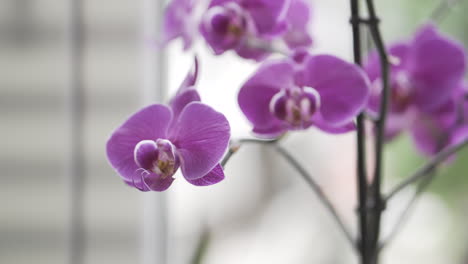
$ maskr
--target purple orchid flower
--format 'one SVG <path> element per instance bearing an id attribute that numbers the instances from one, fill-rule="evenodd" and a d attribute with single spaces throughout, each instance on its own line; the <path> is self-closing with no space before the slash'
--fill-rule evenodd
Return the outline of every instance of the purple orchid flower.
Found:
<path id="1" fill-rule="evenodd" d="M 142 191 L 165 191 L 174 181 L 174 175 L 180 166 L 184 178 L 190 183 L 199 186 L 212 185 L 224 179 L 223 170 L 219 163 L 228 145 L 230 136 L 230 126 L 224 115 L 201 103 L 199 95 L 193 86 L 197 78 L 197 65 L 194 72 L 189 73 L 176 95 L 170 102 L 170 107 L 159 104 L 150 105 L 133 114 L 130 118 L 114 131 L 107 143 L 107 155 L 111 165 L 121 176 L 125 183 Z"/>
<path id="2" fill-rule="evenodd" d="M 455 129 L 456 121 L 456 108 L 454 102 L 449 102 L 431 113 L 427 113 L 421 112 L 414 114 L 412 122 L 409 128 L 409 130 L 416 148 L 423 154 L 428 156 L 435 155 L 450 144 L 452 130 Z"/>
<path id="3" fill-rule="evenodd" d="M 230 49 L 242 51 L 243 46 L 247 45 L 248 36 L 253 36 L 257 34 L 256 28 L 252 19 L 246 11 L 234 1 L 226 1 L 226 3 L 217 5 L 211 5 L 210 7 L 203 17 L 200 27 L 200 31 L 206 42 L 212 49 L 215 54 L 219 55 Z M 258 55 L 252 55 L 259 58 L 263 56 L 265 52 L 261 51 Z"/>
<path id="4" fill-rule="evenodd" d="M 238 96 L 238 102 L 244 114 L 253 125 L 253 132 L 266 137 L 276 137 L 289 130 L 298 130 L 314 126 L 328 133 L 344 133 L 355 129 L 354 119 L 363 109 L 367 103 L 370 87 L 369 82 L 365 74 L 359 67 L 335 57 L 327 55 L 312 56 L 308 54 L 303 53 L 294 57 L 297 61 L 291 60 L 270 61 L 263 64 L 260 68 L 242 87 Z"/>
<path id="5" fill-rule="evenodd" d="M 172 0 L 168 5 L 165 10 L 164 14 L 162 32 L 162 44 L 165 45 L 169 42 L 180 37 L 183 41 L 183 45 L 185 50 L 189 49 L 191 47 L 195 37 L 197 33 L 197 29 L 195 25 L 198 23 L 195 10 L 199 6 L 201 1 L 197 0 Z"/>
<path id="6" fill-rule="evenodd" d="M 217 56 L 228 50 L 235 50 L 239 56 L 249 59 L 261 60 L 270 54 L 269 48 L 274 41 L 283 40 L 290 48 L 307 47 L 311 45 L 312 41 L 307 31 L 307 26 L 310 19 L 310 9 L 307 3 L 302 0 L 278 0 L 274 1 L 266 0 L 212 0 L 207 10 L 202 19 L 200 26 L 200 32 L 208 44 Z"/>
<path id="7" fill-rule="evenodd" d="M 449 145 L 453 145 L 461 143 L 463 141 L 468 140 L 468 89 L 467 89 L 461 98 L 461 102 L 459 110 L 460 112 L 459 119 L 457 119 L 456 126 L 451 132 L 450 141 L 449 140 Z"/>
<path id="8" fill-rule="evenodd" d="M 302 47 L 308 47 L 313 43 L 308 31 L 308 26 L 311 17 L 309 4 L 302 0 L 211 0 L 205 9 L 204 1 L 196 0 L 172 0 L 165 11 L 163 31 L 163 45 L 177 38 L 182 38 L 184 45 L 184 49 L 188 49 L 193 43 L 199 32 L 217 56 L 229 50 L 233 50 L 241 57 L 260 61 L 267 57 L 271 52 L 273 46 L 280 46 L 284 44 L 292 50 Z"/>
<path id="9" fill-rule="evenodd" d="M 386 137 L 389 141 L 398 135 L 405 129 L 411 127 L 415 120 L 421 116 L 421 120 L 427 119 L 421 115 L 427 116 L 434 115 L 439 116 L 441 111 L 446 112 L 446 107 L 462 79 L 466 68 L 465 53 L 460 44 L 441 35 L 433 25 L 429 24 L 422 27 L 411 41 L 398 43 L 389 47 L 390 60 L 392 64 L 390 79 L 391 93 L 389 115 L 386 130 Z M 379 108 L 382 89 L 381 82 L 379 56 L 375 52 L 370 55 L 364 68 L 373 84 L 368 109 L 376 114 Z M 447 116 L 441 119 L 446 120 Z"/>
<path id="10" fill-rule="evenodd" d="M 294 50 L 300 48 L 306 48 L 311 46 L 313 42 L 311 37 L 309 33 L 308 26 L 311 20 L 312 14 L 310 8 L 310 4 L 303 0 L 292 0 L 288 10 L 286 18 L 287 28 L 288 28 L 283 37 L 284 41 L 290 49 Z"/>
<path id="11" fill-rule="evenodd" d="M 284 21 L 290 0 L 279 0 L 275 1 L 263 0 L 212 0 L 207 10 L 202 19 L 200 26 L 200 31 L 203 37 L 213 50 L 216 55 L 221 54 L 228 50 L 235 50 L 240 57 L 252 59 L 260 60 L 267 56 L 269 52 L 261 48 L 267 44 L 262 42 L 264 38 L 271 38 L 284 30 Z"/>
<path id="12" fill-rule="evenodd" d="M 445 148 L 459 143 L 464 140 L 468 139 L 468 85 L 465 83 L 461 83 L 458 87 L 451 99 L 443 106 L 429 114 L 428 113 L 420 112 L 414 119 L 410 129 L 411 134 L 414 142 L 419 151 L 428 156 L 434 155 L 436 154 Z"/>

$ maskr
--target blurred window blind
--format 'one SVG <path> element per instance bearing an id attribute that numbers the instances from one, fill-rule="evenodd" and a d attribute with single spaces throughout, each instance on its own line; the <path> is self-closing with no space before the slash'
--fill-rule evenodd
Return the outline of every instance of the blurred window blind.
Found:
<path id="1" fill-rule="evenodd" d="M 2 205 L 0 232 L 0 263 L 67 263 L 67 224 L 69 217 L 69 197 L 77 197 L 76 205 L 83 208 L 83 230 L 79 230 L 84 240 L 83 263 L 137 263 L 141 257 L 138 250 L 141 219 L 141 198 L 139 194 L 126 188 L 109 167 L 105 158 L 105 143 L 112 129 L 116 126 L 140 105 L 141 80 L 140 39 L 140 5 L 134 1 L 82 1 L 84 43 L 80 59 L 82 63 L 82 73 L 79 81 L 83 92 L 83 128 L 79 135 L 82 139 L 83 165 L 77 177 L 83 177 L 83 187 L 78 195 L 72 195 L 67 187 L 68 159 L 70 152 L 70 100 L 68 100 L 70 84 L 69 73 L 70 52 L 69 39 L 70 7 L 68 1 L 39 0 L 5 0 L 0 2 L 0 61 L 2 72 L 0 80 L 0 104 L 2 115 L 1 167 L 2 171 L 0 194 Z"/>

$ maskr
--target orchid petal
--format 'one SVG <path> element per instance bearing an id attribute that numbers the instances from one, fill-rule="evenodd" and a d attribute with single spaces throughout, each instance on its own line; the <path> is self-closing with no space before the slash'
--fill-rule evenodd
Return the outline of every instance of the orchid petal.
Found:
<path id="1" fill-rule="evenodd" d="M 311 13 L 309 4 L 303 0 L 292 0 L 287 14 L 287 23 L 289 27 L 284 37 L 284 39 L 289 48 L 294 49 L 302 47 L 309 47 L 312 43 L 312 39 L 308 32 L 308 24 L 311 18 Z"/>
<path id="2" fill-rule="evenodd" d="M 134 159 L 137 165 L 145 170 L 150 170 L 154 167 L 154 162 L 157 160 L 159 151 L 156 142 L 153 140 L 145 140 L 141 141 L 135 146 L 134 151 Z"/>
<path id="3" fill-rule="evenodd" d="M 247 39 L 235 49 L 236 53 L 241 57 L 247 59 L 251 59 L 259 62 L 263 60 L 270 55 L 271 52 L 270 52 L 265 49 L 256 46 L 251 43 L 250 43 L 248 39 Z M 258 44 L 260 45 L 268 45 L 269 41 L 264 43 Z M 258 41 L 262 41 L 264 40 L 260 40 Z"/>
<path id="4" fill-rule="evenodd" d="M 440 36 L 431 28 L 425 28 L 418 35 L 412 45 L 408 65 L 408 71 L 414 86 L 414 100 L 416 105 L 425 111 L 431 110 L 439 106 L 448 100 L 457 88 L 464 75 L 466 67 L 465 53 L 462 46 L 454 41 Z"/>
<path id="5" fill-rule="evenodd" d="M 201 100 L 199 93 L 193 88 L 189 88 L 178 94 L 171 100 L 170 105 L 173 112 L 174 117 L 173 119 L 177 121 L 178 117 L 182 111 L 189 103 L 202 101 Z"/>
<path id="6" fill-rule="evenodd" d="M 456 129 L 452 134 L 450 140 L 450 145 L 454 145 L 462 143 L 464 141 L 468 140 L 468 124 L 465 125 Z"/>
<path id="7" fill-rule="evenodd" d="M 190 183 L 197 186 L 207 186 L 215 184 L 221 181 L 225 178 L 222 166 L 218 164 L 207 174 L 201 178 L 192 180 L 186 180 Z"/>
<path id="8" fill-rule="evenodd" d="M 436 154 L 449 144 L 450 136 L 451 125 L 453 124 L 453 120 L 450 116 L 424 115 L 420 115 L 415 121 L 412 126 L 411 131 L 412 137 L 417 148 L 424 154 L 430 156 Z"/>
<path id="9" fill-rule="evenodd" d="M 220 161 L 228 146 L 230 135 L 230 127 L 228 121 L 221 113 L 217 112 L 210 107 L 201 103 L 193 102 L 186 106 L 180 115 L 174 130 L 171 134 L 171 140 L 176 147 L 180 158 L 182 172 L 185 178 L 189 180 L 197 179 L 202 177 L 212 170 Z"/>
<path id="10" fill-rule="evenodd" d="M 265 130 L 268 130 L 268 134 L 279 134 L 282 130 L 280 121 L 274 117 L 270 110 L 270 102 L 274 95 L 279 92 L 284 88 L 291 87 L 293 84 L 293 74 L 294 72 L 293 65 L 288 62 L 280 61 L 282 62 L 276 61 L 275 62 L 265 63 L 242 87 L 238 96 L 238 102 L 241 109 L 249 121 L 254 125 L 254 132 L 264 134 Z"/>
<path id="11" fill-rule="evenodd" d="M 313 122 L 314 126 L 327 133 L 332 134 L 341 134 L 350 132 L 356 130 L 356 125 L 354 121 L 352 121 L 348 123 L 343 125 L 335 126 L 332 124 L 325 122 L 319 113 L 315 114 L 313 118 Z"/>
<path id="12" fill-rule="evenodd" d="M 304 69 L 304 85 L 311 87 L 319 92 L 321 101 L 320 113 L 325 121 L 336 126 L 344 125 L 350 122 L 362 111 L 368 100 L 370 89 L 370 85 L 368 80 L 363 71 L 355 65 L 344 61 L 336 57 L 327 55 L 317 55 L 309 58 Z"/>
<path id="13" fill-rule="evenodd" d="M 199 68 L 199 61 L 197 56 L 195 56 L 193 65 L 192 67 L 187 74 L 184 80 L 181 84 L 178 90 L 177 94 L 184 92 L 185 90 L 191 88 L 189 87 L 194 87 L 196 83 L 198 78 Z"/>
<path id="14" fill-rule="evenodd" d="M 173 40 L 179 37 L 183 38 L 184 45 L 184 49 L 188 49 L 192 44 L 194 31 L 191 26 L 189 19 L 193 10 L 193 0 L 173 0 L 166 8 L 164 13 L 162 33 L 162 41 L 164 45 Z"/>
<path id="15" fill-rule="evenodd" d="M 290 0 L 277 0 L 273 1 L 269 0 L 241 0 L 241 5 L 248 10 L 253 19 L 260 34 L 267 34 L 272 33 L 276 34 L 280 33 L 277 27 L 283 28 L 281 22 L 285 19 L 288 8 L 290 4 Z"/>
<path id="16" fill-rule="evenodd" d="M 389 60 L 390 64 L 392 73 L 397 72 L 405 67 L 407 63 L 408 59 L 408 52 L 410 49 L 410 45 L 406 44 L 408 43 L 401 42 L 391 45 L 388 49 Z M 370 80 L 373 81 L 377 79 L 381 79 L 381 66 L 379 54 L 375 50 L 369 54 L 364 65 L 365 72 L 366 72 Z"/>
<path id="17" fill-rule="evenodd" d="M 167 130 L 168 126 L 171 121 L 172 115 L 171 111 L 167 106 L 156 104 L 144 108 L 131 116 L 127 121 L 114 131 L 107 143 L 106 148 L 108 160 L 114 169 L 125 179 L 127 183 L 134 181 L 135 175 L 135 171 L 140 168 L 136 163 L 134 157 L 134 150 L 136 145 L 143 140 L 155 140 L 159 138 L 166 138 Z"/>
<path id="18" fill-rule="evenodd" d="M 154 191 L 158 191 L 159 192 L 167 190 L 171 185 L 175 179 L 172 177 L 162 177 L 159 175 L 155 173 L 149 173 L 145 175 L 144 174 L 143 179 L 147 189 Z"/>

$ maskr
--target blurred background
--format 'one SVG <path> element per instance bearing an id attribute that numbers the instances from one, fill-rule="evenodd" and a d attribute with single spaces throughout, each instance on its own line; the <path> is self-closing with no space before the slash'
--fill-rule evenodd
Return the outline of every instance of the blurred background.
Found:
<path id="1" fill-rule="evenodd" d="M 198 87 L 204 101 L 225 114 L 231 122 L 234 138 L 250 136 L 250 128 L 237 106 L 236 94 L 241 84 L 257 68 L 254 63 L 239 59 L 231 53 L 215 58 L 201 42 L 191 53 L 183 53 L 180 42 L 175 43 L 163 54 L 147 40 L 157 38 L 148 23 L 157 23 L 158 16 L 148 20 L 147 0 L 125 0 L 75 1 L 82 4 L 73 7 L 70 1 L 36 0 L 1 0 L 0 5 L 0 108 L 1 115 L 0 166 L 0 263 L 90 263 L 158 263 L 153 255 L 163 251 L 169 264 L 190 263 L 201 234 L 207 230 L 211 234 L 203 264 L 254 263 L 356 263 L 356 258 L 330 217 L 302 180 L 282 159 L 264 147 L 246 146 L 239 151 L 226 168 L 226 180 L 216 186 L 197 188 L 180 179 L 165 194 L 144 194 L 125 186 L 108 164 L 105 155 L 105 143 L 112 130 L 140 107 L 158 97 L 150 94 L 172 94 L 191 66 L 195 51 L 201 60 L 201 77 Z M 403 232 L 384 253 L 383 263 L 468 263 L 468 231 L 464 220 L 468 217 L 468 150 L 464 150 L 456 161 L 441 169 L 429 192 L 422 196 Z M 288 137 L 283 143 L 306 167 L 331 197 L 349 227 L 355 230 L 356 185 L 354 179 L 354 135 L 329 136 L 312 129 Z M 316 53 L 326 52 L 351 60 L 352 54 L 349 2 L 345 0 L 311 0 L 314 12 L 312 29 Z M 440 0 L 376 0 L 385 40 L 389 42 L 408 38 L 439 4 Z M 388 189 L 426 161 L 414 149 L 406 135 L 389 145 L 387 153 L 385 188 Z M 441 30 L 468 45 L 468 1 L 461 0 L 440 24 Z M 411 194 L 409 189 L 384 212 L 384 237 L 390 229 Z M 71 23 L 78 13 L 83 14 L 81 38 L 73 38 Z M 72 154 L 74 149 L 83 150 L 82 160 Z M 70 234 L 79 235 L 70 244 Z M 167 237 L 167 247 L 158 243 Z"/>

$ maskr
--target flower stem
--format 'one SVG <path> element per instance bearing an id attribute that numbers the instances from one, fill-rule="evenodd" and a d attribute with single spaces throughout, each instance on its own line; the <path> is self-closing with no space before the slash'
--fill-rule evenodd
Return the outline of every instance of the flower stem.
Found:
<path id="1" fill-rule="evenodd" d="M 411 211 L 418 199 L 421 195 L 428 187 L 436 175 L 436 171 L 432 171 L 434 172 L 428 174 L 428 177 L 422 180 L 417 187 L 413 195 L 403 211 L 397 222 L 388 236 L 380 245 L 379 251 L 388 245 L 397 235 L 407 221 Z"/>
<path id="2" fill-rule="evenodd" d="M 327 196 L 322 189 L 317 183 L 305 169 L 286 149 L 276 143 L 274 146 L 278 153 L 293 167 L 306 182 L 311 188 L 318 197 L 322 203 L 333 217 L 333 218 L 338 225 L 343 234 L 350 244 L 356 249 L 354 240 L 350 232 L 339 215 L 337 211 Z"/>
<path id="3" fill-rule="evenodd" d="M 460 2 L 460 0 L 442 0 L 431 13 L 429 20 L 432 21 L 437 22 L 441 22 L 450 12 L 454 6 Z"/>
<path id="4" fill-rule="evenodd" d="M 347 240 L 354 249 L 356 249 L 355 242 L 350 232 L 339 215 L 336 209 L 318 184 L 298 161 L 284 148 L 277 144 L 283 137 L 281 137 L 274 140 L 247 139 L 243 139 L 232 141 L 231 146 L 228 152 L 223 160 L 220 164 L 224 167 L 233 155 L 243 144 L 258 144 L 272 146 L 299 174 L 306 182 L 312 190 L 318 197 L 320 201 L 330 213 L 344 235 Z"/>
<path id="5" fill-rule="evenodd" d="M 235 140 L 231 140 L 230 145 L 228 149 L 228 151 L 220 163 L 223 168 L 224 168 L 233 156 L 240 148 L 244 143 L 260 144 L 264 144 L 266 145 L 275 143 L 282 139 L 285 136 L 281 136 L 281 137 L 271 140 L 266 140 L 251 138 L 246 138 Z"/>
<path id="6" fill-rule="evenodd" d="M 193 264 L 202 264 L 204 258 L 206 254 L 211 240 L 211 236 L 210 232 L 208 229 L 204 230 L 198 242 L 198 244 L 191 262 Z"/>
<path id="7" fill-rule="evenodd" d="M 394 187 L 385 198 L 386 202 L 394 197 L 394 196 L 407 187 L 420 179 L 424 179 L 426 177 L 430 177 L 430 173 L 436 169 L 438 165 L 448 159 L 452 155 L 459 151 L 468 145 L 468 139 L 467 139 L 438 153 L 437 155 L 432 158 L 433 159 L 421 167 L 412 175 Z"/>

